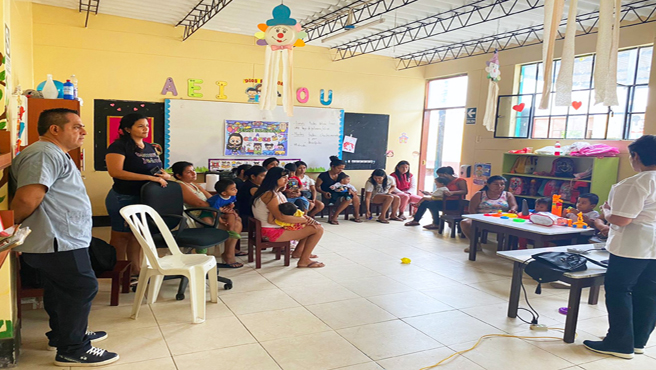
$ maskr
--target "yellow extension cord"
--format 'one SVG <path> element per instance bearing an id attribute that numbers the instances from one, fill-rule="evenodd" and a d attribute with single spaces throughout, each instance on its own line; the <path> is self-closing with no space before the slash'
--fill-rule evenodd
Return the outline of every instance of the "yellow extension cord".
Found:
<path id="1" fill-rule="evenodd" d="M 551 339 L 562 340 L 562 337 L 544 337 L 522 336 L 517 336 L 505 334 L 488 334 L 479 338 L 475 345 L 468 349 L 461 351 L 457 352 L 453 354 L 433 365 L 419 369 L 422 370 L 426 370 L 434 368 L 444 363 L 455 356 L 461 355 L 474 349 L 481 343 L 483 339 L 493 337 L 515 338 L 522 339 Z M 564 331 L 564 329 L 558 328 L 546 328 L 549 330 L 559 330 Z"/>

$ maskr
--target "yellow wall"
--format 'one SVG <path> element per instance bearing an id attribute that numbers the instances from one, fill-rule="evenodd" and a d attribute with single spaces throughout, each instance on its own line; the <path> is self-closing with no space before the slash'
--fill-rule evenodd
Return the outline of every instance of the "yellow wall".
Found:
<path id="1" fill-rule="evenodd" d="M 535 149 L 554 144 L 556 140 L 520 139 L 495 139 L 493 133 L 486 130 L 482 125 L 487 95 L 487 74 L 484 69 L 490 54 L 431 65 L 425 68 L 425 78 L 430 79 L 466 73 L 469 77 L 467 100 L 467 107 L 478 107 L 477 125 L 465 125 L 461 164 L 474 164 L 475 162 L 492 163 L 492 173 L 501 173 L 502 156 L 504 152 L 529 146 Z M 517 49 L 499 52 L 501 67 L 500 96 L 516 93 L 514 87 L 518 85 L 516 66 L 541 60 L 541 44 Z M 620 47 L 625 48 L 653 43 L 656 32 L 656 24 L 650 23 L 643 25 L 630 27 L 621 29 Z M 656 86 L 656 64 L 652 63 L 650 86 L 650 102 L 655 103 L 650 105 L 645 125 L 645 134 L 656 134 L 656 120 L 650 118 L 656 116 L 656 95 L 653 90 Z M 576 37 L 576 54 L 594 53 L 596 46 L 596 35 Z M 626 155 L 622 155 L 620 162 L 619 178 L 625 178 L 634 174 Z M 627 153 L 627 147 L 630 141 L 600 141 L 606 144 L 618 147 L 623 153 Z M 561 53 L 561 41 L 557 45 L 555 54 L 558 58 Z M 560 140 L 562 145 L 568 145 L 577 140 Z"/>
<path id="2" fill-rule="evenodd" d="M 181 42 L 182 29 L 162 24 L 104 15 L 93 16 L 88 29 L 83 28 L 84 16 L 73 10 L 34 4 L 33 8 L 34 24 L 34 83 L 42 82 L 48 73 L 61 80 L 74 73 L 79 79 L 79 96 L 84 99 L 82 118 L 87 126 L 93 127 L 93 99 L 164 101 L 160 93 L 167 77 L 174 77 L 179 94 L 185 94 L 185 82 L 188 78 L 203 79 L 202 91 L 205 95 L 204 100 L 212 100 L 218 92 L 215 82 L 220 80 L 228 82 L 226 89 L 227 101 L 246 102 L 244 78 L 263 78 L 264 47 L 256 46 L 254 37 L 200 30 L 185 42 Z M 319 107 L 319 89 L 333 89 L 334 97 L 331 107 L 344 109 L 348 112 L 390 114 L 389 148 L 396 153 L 394 158 L 388 159 L 388 171 L 398 160 L 407 159 L 417 168 L 418 159 L 412 157 L 412 152 L 419 149 L 424 92 L 424 78 L 422 69 L 395 71 L 393 59 L 369 55 L 339 62 L 332 62 L 328 48 L 308 46 L 294 50 L 294 88 L 304 86 L 310 90 L 310 101 L 305 105 Z M 105 215 L 104 198 L 112 183 L 107 173 L 93 171 L 93 140 L 90 134 L 83 147 L 86 151 L 86 185 L 93 204 L 94 215 Z M 350 171 L 354 183 L 363 185 L 369 171 Z M 405 131 L 410 138 L 407 144 L 399 144 L 398 137 Z"/>

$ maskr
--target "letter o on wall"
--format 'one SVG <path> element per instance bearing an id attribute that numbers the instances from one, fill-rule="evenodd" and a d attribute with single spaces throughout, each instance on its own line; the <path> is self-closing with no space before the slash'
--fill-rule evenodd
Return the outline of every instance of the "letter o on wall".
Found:
<path id="1" fill-rule="evenodd" d="M 309 98 L 309 91 L 307 88 L 303 87 L 297 89 L 296 96 L 298 102 L 304 104 L 308 102 Z"/>

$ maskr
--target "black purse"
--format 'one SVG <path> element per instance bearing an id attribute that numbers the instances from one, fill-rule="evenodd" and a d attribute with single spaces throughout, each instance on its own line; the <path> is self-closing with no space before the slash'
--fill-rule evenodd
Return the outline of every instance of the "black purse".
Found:
<path id="1" fill-rule="evenodd" d="M 541 295 L 541 283 L 546 283 L 560 280 L 564 273 L 571 272 L 583 271 L 587 269 L 587 258 L 579 254 L 564 252 L 544 252 L 532 255 L 533 261 L 527 264 L 524 271 L 538 283 L 535 293 Z"/>

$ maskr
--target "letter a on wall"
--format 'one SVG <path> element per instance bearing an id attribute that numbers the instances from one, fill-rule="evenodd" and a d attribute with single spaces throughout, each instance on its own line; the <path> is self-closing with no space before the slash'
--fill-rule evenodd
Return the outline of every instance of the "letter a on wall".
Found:
<path id="1" fill-rule="evenodd" d="M 178 94 L 175 84 L 172 77 L 168 77 L 163 88 L 161 92 L 161 95 L 167 95 L 167 93 L 171 92 L 173 96 L 177 96 Z"/>

